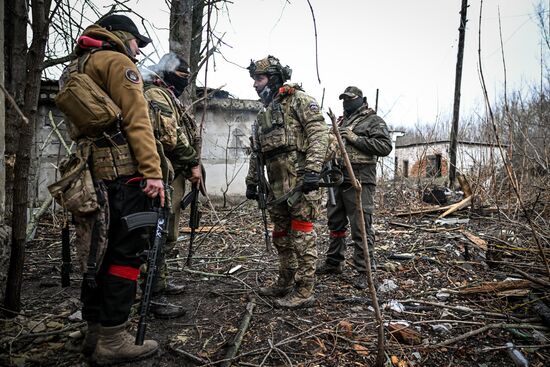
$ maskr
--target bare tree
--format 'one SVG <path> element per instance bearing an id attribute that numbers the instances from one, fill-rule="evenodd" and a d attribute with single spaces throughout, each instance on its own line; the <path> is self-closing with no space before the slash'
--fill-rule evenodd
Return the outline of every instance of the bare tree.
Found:
<path id="1" fill-rule="evenodd" d="M 32 0 L 28 9 L 25 0 L 7 0 L 5 16 L 11 27 L 6 27 L 6 49 L 11 50 L 7 56 L 6 79 L 8 83 L 8 91 L 14 95 L 18 104 L 22 107 L 22 112 L 29 119 L 27 124 L 10 106 L 7 112 L 8 120 L 9 142 L 6 146 L 6 150 L 10 155 L 13 162 L 12 168 L 13 210 L 11 214 L 12 238 L 10 259 L 4 305 L 10 316 L 16 315 L 21 309 L 20 297 L 26 240 L 27 214 L 28 204 L 29 169 L 31 160 L 31 147 L 33 136 L 33 127 L 36 122 L 38 101 L 42 71 L 42 67 L 52 14 L 58 9 L 59 2 L 55 3 L 54 9 L 50 11 L 52 0 Z M 27 23 L 31 23 L 32 39 L 29 47 L 27 44 Z"/>

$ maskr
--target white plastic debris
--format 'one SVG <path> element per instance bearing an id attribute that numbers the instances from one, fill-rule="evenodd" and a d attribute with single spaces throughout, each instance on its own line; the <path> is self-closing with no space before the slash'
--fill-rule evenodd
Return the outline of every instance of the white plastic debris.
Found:
<path id="1" fill-rule="evenodd" d="M 383 284 L 379 286 L 378 291 L 378 292 L 383 293 L 387 293 L 395 290 L 399 288 L 398 287 L 396 283 L 392 280 L 388 279 L 383 280 Z"/>
<path id="2" fill-rule="evenodd" d="M 436 324 L 430 325 L 432 328 L 434 332 L 441 334 L 445 334 L 449 333 L 452 328 L 452 325 L 448 323 L 444 323 L 442 324 Z"/>
<path id="3" fill-rule="evenodd" d="M 443 218 L 435 220 L 435 224 L 444 225 L 463 224 L 465 224 L 469 222 L 470 221 L 469 218 Z"/>
<path id="4" fill-rule="evenodd" d="M 242 268 L 242 265 L 237 265 L 233 267 L 228 271 L 228 274 L 232 274 L 236 272 L 237 271 Z"/>
<path id="5" fill-rule="evenodd" d="M 78 322 L 82 321 L 82 314 L 80 310 L 79 310 L 68 316 L 68 320 L 72 322 Z"/>
<path id="6" fill-rule="evenodd" d="M 396 312 L 400 313 L 404 311 L 405 311 L 405 307 L 402 304 L 395 300 L 390 300 L 390 301 L 386 303 L 383 305 L 383 309 L 389 309 Z"/>

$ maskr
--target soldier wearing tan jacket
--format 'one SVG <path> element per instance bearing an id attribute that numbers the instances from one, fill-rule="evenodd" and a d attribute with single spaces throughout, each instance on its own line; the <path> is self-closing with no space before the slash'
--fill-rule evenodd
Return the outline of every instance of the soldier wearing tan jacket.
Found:
<path id="1" fill-rule="evenodd" d="M 116 14 L 105 17 L 96 24 L 89 26 L 79 38 L 75 52 L 78 57 L 79 72 L 87 75 L 109 96 L 120 109 L 119 127 L 113 126 L 103 131 L 89 131 L 85 134 L 71 123 L 72 136 L 80 145 L 83 141 L 92 142 L 90 164 L 97 187 L 104 187 L 106 215 L 98 226 L 106 227 L 108 240 L 87 233 L 82 228 L 94 231 L 98 228 L 78 224 L 88 223 L 85 218 L 77 218 L 77 243 L 90 238 L 90 254 L 98 243 L 107 243 L 105 252 L 88 262 L 81 292 L 82 314 L 89 326 L 83 345 L 83 353 L 91 356 L 97 364 L 104 365 L 145 358 L 155 353 L 159 349 L 156 341 L 146 340 L 142 346 L 134 345 L 135 338 L 126 331 L 126 324 L 135 298 L 137 278 L 142 260 L 139 255 L 148 247 L 147 234 L 143 228 L 128 232 L 123 230 L 121 218 L 130 214 L 151 209 L 152 198 L 160 197 L 160 204 L 164 206 L 164 194 L 161 168 L 147 106 L 143 93 L 143 83 L 135 64 L 140 47 L 146 46 L 152 40 L 140 34 L 136 26 L 130 18 Z M 65 72 L 61 80 L 70 80 L 72 74 Z"/>

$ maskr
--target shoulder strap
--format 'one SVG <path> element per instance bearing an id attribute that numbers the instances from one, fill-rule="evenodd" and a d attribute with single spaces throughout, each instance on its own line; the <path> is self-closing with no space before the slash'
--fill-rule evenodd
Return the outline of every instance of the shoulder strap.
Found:
<path id="1" fill-rule="evenodd" d="M 77 73 L 83 73 L 83 70 L 86 63 L 89 59 L 91 52 L 86 52 L 81 56 L 72 60 L 68 66 L 68 68 L 70 75 L 73 75 Z"/>

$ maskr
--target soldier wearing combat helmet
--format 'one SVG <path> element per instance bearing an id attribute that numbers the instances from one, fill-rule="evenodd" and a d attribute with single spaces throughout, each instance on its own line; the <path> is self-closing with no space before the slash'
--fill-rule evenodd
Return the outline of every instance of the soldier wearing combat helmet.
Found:
<path id="1" fill-rule="evenodd" d="M 106 17 L 85 29 L 74 52 L 77 56 L 65 70 L 60 82 L 62 86 L 59 96 L 70 87 L 86 101 L 95 101 L 85 97 L 90 90 L 98 90 L 106 96 L 101 100 L 112 102 L 118 112 L 116 122 L 105 126 L 78 119 L 79 114 L 70 114 L 73 109 L 83 107 L 89 110 L 102 111 L 104 103 L 90 102 L 88 106 L 64 103 L 61 98 L 56 101 L 65 114 L 72 117 L 69 122 L 72 139 L 77 141 L 78 150 L 92 152 L 82 157 L 89 165 L 102 209 L 101 215 L 75 216 L 78 248 L 88 256 L 83 262 L 84 279 L 81 290 L 82 315 L 88 326 L 82 352 L 86 355 L 91 355 L 96 364 L 105 365 L 144 358 L 153 355 L 158 349 L 158 342 L 146 339 L 142 345 L 134 345 L 135 338 L 126 331 L 126 324 L 135 298 L 136 284 L 142 260 L 139 255 L 148 247 L 147 230 L 143 228 L 128 232 L 123 230 L 121 217 L 150 209 L 154 198 L 160 197 L 160 205 L 164 205 L 164 191 L 160 162 L 146 102 L 143 95 L 143 83 L 135 64 L 139 49 L 152 41 L 140 33 L 133 20 L 123 15 L 113 14 Z M 79 89 L 78 81 L 90 79 L 91 88 L 83 87 Z M 96 131 L 89 126 L 97 126 Z"/>
<path id="2" fill-rule="evenodd" d="M 273 236 L 273 244 L 277 251 L 279 261 L 278 278 L 275 284 L 269 287 L 260 288 L 259 294 L 276 297 L 276 306 L 291 308 L 311 306 L 314 301 L 315 267 L 317 256 L 313 223 L 319 214 L 322 194 L 319 190 L 319 176 L 328 148 L 328 129 L 316 100 L 305 93 L 298 84 L 284 83 L 291 78 L 291 69 L 287 66 L 283 67 L 277 58 L 271 55 L 256 62 L 252 61 L 248 68 L 250 75 L 254 80 L 254 87 L 265 107 L 258 115 L 253 127 L 252 141 L 258 141 L 259 149 L 252 153 L 246 182 L 247 186 L 246 195 L 248 199 L 257 199 L 258 178 L 256 172 L 256 155 L 260 155 L 266 167 L 270 190 L 268 207 L 271 220 L 274 224 Z"/>

